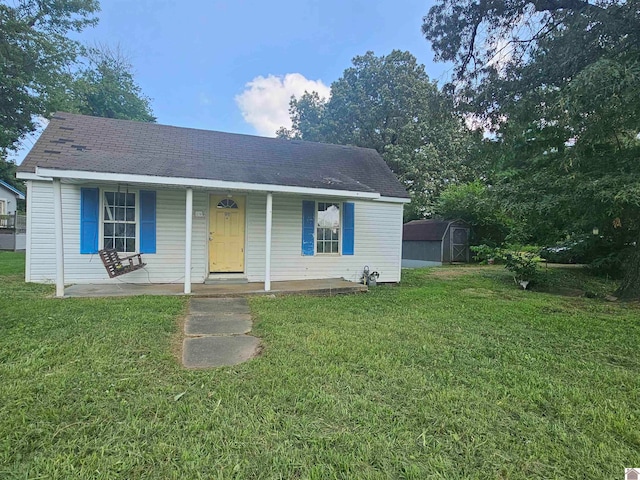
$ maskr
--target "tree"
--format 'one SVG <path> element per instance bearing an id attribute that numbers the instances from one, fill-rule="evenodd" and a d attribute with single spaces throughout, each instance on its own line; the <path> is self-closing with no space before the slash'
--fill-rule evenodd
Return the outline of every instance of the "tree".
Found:
<path id="1" fill-rule="evenodd" d="M 123 54 L 119 48 L 113 49 L 102 46 L 90 50 L 88 56 L 88 65 L 80 70 L 70 88 L 69 97 L 70 104 L 68 110 L 83 114 L 102 117 L 150 122 L 155 122 L 150 105 L 150 99 L 143 94 L 141 89 L 135 81 L 132 71 L 132 66 L 128 58 Z"/>
<path id="2" fill-rule="evenodd" d="M 13 186 L 22 190 L 25 187 L 18 182 L 15 177 L 16 165 L 12 162 L 8 161 L 4 158 L 0 152 L 0 180 L 1 180 Z"/>
<path id="3" fill-rule="evenodd" d="M 476 150 L 479 139 L 467 129 L 462 118 L 453 114 L 451 98 L 439 91 L 437 85 L 429 79 L 423 68 L 409 52 L 395 50 L 388 55 L 377 57 L 372 51 L 354 58 L 352 67 L 345 70 L 342 77 L 331 85 L 331 95 L 328 100 L 322 99 L 315 93 L 306 93 L 300 98 L 291 100 L 290 111 L 293 126 L 291 130 L 281 129 L 277 133 L 281 137 L 359 146 L 376 149 L 392 170 L 405 185 L 412 197 L 412 203 L 405 213 L 408 219 L 433 215 L 435 201 L 442 190 L 448 185 L 472 180 L 477 174 L 476 168 L 470 160 Z"/>
<path id="4" fill-rule="evenodd" d="M 8 151 L 15 148 L 19 139 L 35 129 L 38 117 L 47 117 L 58 109 L 93 115 L 147 121 L 154 121 L 149 104 L 149 99 L 142 94 L 131 73 L 131 65 L 119 51 L 106 48 L 85 49 L 81 44 L 68 36 L 98 23 L 95 14 L 99 9 L 98 0 L 17 0 L 10 2 L 0 0 L 0 178 L 20 188 L 25 188 L 15 178 L 15 165 L 6 159 Z"/>
<path id="5" fill-rule="evenodd" d="M 620 291 L 624 297 L 640 297 L 640 141 L 640 12 L 637 1 L 602 0 L 594 3 L 578 0 L 534 0 L 526 2 L 494 1 L 458 1 L 442 0 L 430 10 L 422 29 L 432 42 L 438 59 L 456 61 L 456 87 L 460 100 L 479 116 L 484 116 L 497 133 L 496 140 L 502 150 L 502 162 L 495 178 L 495 189 L 506 209 L 525 226 L 530 239 L 547 241 L 597 228 L 627 255 L 627 270 Z"/>
<path id="6" fill-rule="evenodd" d="M 510 218 L 503 212 L 491 194 L 490 190 L 479 180 L 470 183 L 450 186 L 445 189 L 440 196 L 436 208 L 436 212 L 440 217 L 455 219 L 461 219 L 467 222 L 472 228 L 472 234 L 471 243 L 475 245 L 484 244 L 494 247 L 501 245 L 505 240 L 510 231 L 512 222 Z"/>
<path id="7" fill-rule="evenodd" d="M 22 135 L 34 129 L 33 119 L 38 115 L 43 115 L 56 109 L 55 101 L 60 98 L 59 92 L 65 89 L 70 79 L 69 69 L 79 55 L 81 48 L 78 42 L 69 38 L 68 33 L 79 32 L 86 27 L 98 22 L 94 15 L 99 9 L 98 0 L 17 0 L 12 2 L 0 1 L 0 151 L 6 153 Z"/>
<path id="8" fill-rule="evenodd" d="M 35 130 L 34 118 L 45 115 L 58 109 L 58 105 L 72 78 L 69 72 L 81 51 L 81 45 L 67 36 L 70 32 L 78 32 L 98 22 L 94 15 L 99 9 L 98 0 L 17 0 L 10 2 L 0 0 L 0 178 L 19 188 L 25 188 L 15 178 L 15 165 L 6 159 L 7 153 L 23 135 Z"/>

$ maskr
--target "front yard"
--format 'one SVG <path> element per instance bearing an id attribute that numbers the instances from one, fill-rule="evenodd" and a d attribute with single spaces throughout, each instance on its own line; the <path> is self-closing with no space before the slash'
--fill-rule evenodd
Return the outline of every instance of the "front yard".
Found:
<path id="1" fill-rule="evenodd" d="M 22 255 L 0 252 L 0 478 L 428 478 L 623 478 L 625 467 L 640 467 L 640 306 L 517 290 L 499 267 L 405 271 L 401 287 L 380 287 L 367 294 L 326 298 L 293 297 L 251 299 L 255 333 L 266 345 L 260 357 L 239 366 L 207 371 L 185 371 L 178 362 L 180 318 L 186 307 L 185 299 L 169 297 L 134 297 L 123 299 L 51 299 L 52 287 L 22 283 Z M 556 275 L 581 275 L 577 270 Z"/>

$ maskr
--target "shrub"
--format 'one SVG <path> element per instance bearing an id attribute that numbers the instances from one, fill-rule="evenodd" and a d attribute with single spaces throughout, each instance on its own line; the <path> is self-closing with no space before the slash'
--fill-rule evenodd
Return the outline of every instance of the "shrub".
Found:
<path id="1" fill-rule="evenodd" d="M 481 245 L 470 248 L 475 253 L 474 258 L 481 263 L 488 263 L 492 260 L 504 263 L 506 269 L 510 271 L 513 275 L 515 283 L 524 289 L 526 289 L 533 283 L 540 279 L 540 273 L 538 267 L 537 252 L 528 252 L 516 251 L 509 249 L 493 248 L 486 245 Z"/>
<path id="2" fill-rule="evenodd" d="M 472 246 L 471 245 L 470 250 L 474 253 L 473 257 L 476 262 L 487 264 L 492 259 L 499 257 L 499 248 L 491 247 L 485 244 L 482 245 Z"/>
<path id="3" fill-rule="evenodd" d="M 539 279 L 539 275 L 538 264 L 535 253 L 527 252 L 521 252 L 505 251 L 503 257 L 505 264 L 505 268 L 513 274 L 515 283 L 525 289 L 531 284 Z"/>

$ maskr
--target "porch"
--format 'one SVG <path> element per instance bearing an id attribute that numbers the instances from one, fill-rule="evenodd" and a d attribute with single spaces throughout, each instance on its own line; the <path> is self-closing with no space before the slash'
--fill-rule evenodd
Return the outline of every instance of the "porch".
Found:
<path id="1" fill-rule="evenodd" d="M 271 282 L 271 290 L 266 292 L 264 282 L 217 284 L 213 285 L 201 284 L 192 284 L 190 297 L 245 297 L 257 295 L 311 295 L 326 296 L 366 292 L 368 286 L 338 278 L 333 279 L 311 280 L 279 281 Z M 152 296 L 163 295 L 184 295 L 184 284 L 137 284 L 121 282 L 123 283 L 99 284 L 79 284 L 71 285 L 65 288 L 65 297 L 79 298 L 100 297 L 118 297 L 148 295 Z"/>
<path id="2" fill-rule="evenodd" d="M 26 216 L 15 213 L 10 215 L 0 215 L 0 250 L 17 251 L 24 251 L 26 247 Z"/>

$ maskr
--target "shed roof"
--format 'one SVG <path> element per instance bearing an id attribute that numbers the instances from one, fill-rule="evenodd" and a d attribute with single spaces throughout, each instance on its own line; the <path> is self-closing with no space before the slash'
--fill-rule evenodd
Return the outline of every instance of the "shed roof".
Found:
<path id="1" fill-rule="evenodd" d="M 441 241 L 447 229 L 450 224 L 459 224 L 464 226 L 468 226 L 465 222 L 458 220 L 449 220 L 426 219 L 422 220 L 414 220 L 403 225 L 403 241 Z"/>
<path id="2" fill-rule="evenodd" d="M 227 133 L 57 112 L 17 171 L 35 173 L 37 167 L 51 169 L 211 180 L 376 193 L 385 197 L 408 198 L 407 192 L 377 152 L 373 149 Z"/>

